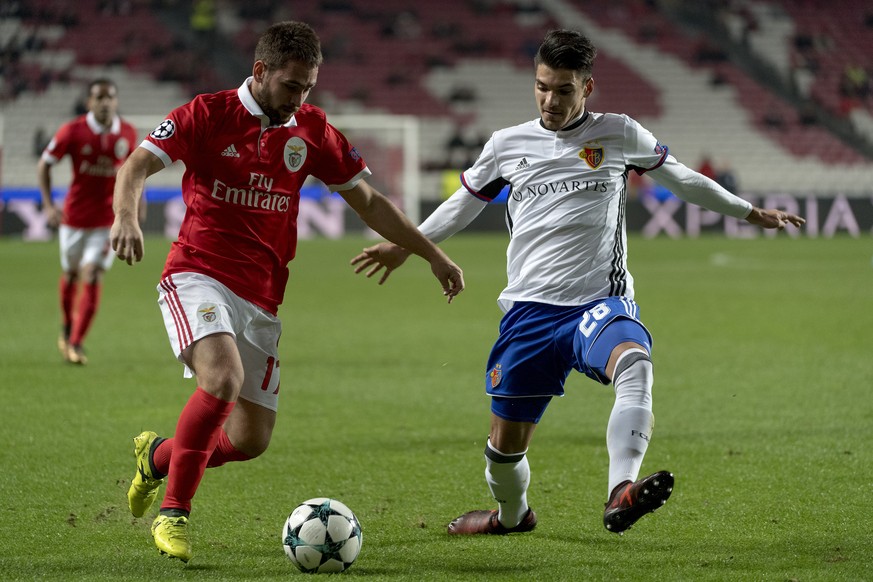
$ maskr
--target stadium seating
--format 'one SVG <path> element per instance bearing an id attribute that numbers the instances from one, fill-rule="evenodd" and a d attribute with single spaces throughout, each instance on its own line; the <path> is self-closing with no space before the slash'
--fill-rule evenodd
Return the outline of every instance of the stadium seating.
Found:
<path id="1" fill-rule="evenodd" d="M 792 58 L 791 67 L 800 66 L 805 58 L 816 60 L 811 65 L 814 69 L 815 82 L 810 89 L 811 96 L 819 103 L 838 114 L 846 114 L 854 107 L 873 111 L 873 97 L 869 80 L 870 70 L 863 70 L 857 93 L 843 85 L 847 68 L 858 66 L 864 69 L 869 69 L 873 52 L 873 5 L 863 0 L 847 0 L 832 4 L 801 1 L 780 0 L 779 4 L 793 23 L 793 34 L 789 39 Z"/>
<path id="2" fill-rule="evenodd" d="M 739 171 L 741 187 L 760 191 L 791 191 L 810 187 L 825 192 L 867 193 L 873 171 L 870 161 L 817 124 L 805 124 L 796 108 L 750 78 L 705 38 L 686 31 L 645 2 L 622 0 L 611 3 L 609 10 L 587 10 L 581 20 L 592 37 L 601 37 L 600 29 L 609 31 L 600 46 L 638 65 L 640 74 L 651 74 L 651 80 L 659 85 L 668 107 L 664 115 L 654 120 L 640 119 L 649 129 L 673 146 L 673 151 L 690 166 L 706 155 L 717 155 Z M 742 3 L 763 14 L 769 10 L 766 2 Z M 778 119 L 779 124 L 770 124 L 771 118 Z M 584 8 L 585 4 L 580 0 L 575 3 Z"/>
<path id="3" fill-rule="evenodd" d="M 311 22 L 320 33 L 326 58 L 313 100 L 335 113 L 385 112 L 420 117 L 424 167 L 437 168 L 446 165 L 446 145 L 459 127 L 468 134 L 486 137 L 495 129 L 536 117 L 531 80 L 532 54 L 545 31 L 562 25 L 586 31 L 600 48 L 595 74 L 597 86 L 588 106 L 593 110 L 627 112 L 655 133 L 690 167 L 708 156 L 733 167 L 744 190 L 767 191 L 806 189 L 868 193 L 872 163 L 819 125 L 806 123 L 796 108 L 750 78 L 699 35 L 683 29 L 651 3 L 640 0 L 618 0 L 595 6 L 582 0 L 533 2 L 461 0 L 411 4 L 403 0 L 325 0 L 286 7 L 255 1 L 221 4 L 223 31 L 241 54 L 250 55 L 259 31 L 271 20 L 289 17 Z M 192 67 L 195 51 L 160 25 L 148 2 L 130 2 L 25 0 L 20 18 L 3 20 L 0 33 L 5 40 L 14 30 L 37 31 L 46 49 L 22 57 L 36 65 L 22 82 L 29 97 L 6 102 L 2 112 L 7 115 L 3 183 L 32 182 L 32 168 L 21 169 L 9 160 L 32 160 L 31 140 L 10 140 L 9 135 L 30 135 L 37 126 L 52 131 L 68 116 L 80 82 L 101 71 L 119 78 L 125 114 L 162 114 L 187 98 L 195 88 L 221 89 L 209 67 Z M 861 0 L 846 0 L 852 10 L 828 10 L 811 1 L 722 3 L 744 9 L 725 13 L 725 22 L 790 75 L 798 60 L 792 42 L 798 29 L 838 37 L 822 63 L 827 71 L 810 89 L 817 102 L 836 112 L 847 106 L 839 97 L 838 77 L 847 64 L 873 53 Z M 863 102 L 846 112 L 858 126 L 873 128 L 873 120 Z M 834 31 L 849 30 L 844 39 Z"/>

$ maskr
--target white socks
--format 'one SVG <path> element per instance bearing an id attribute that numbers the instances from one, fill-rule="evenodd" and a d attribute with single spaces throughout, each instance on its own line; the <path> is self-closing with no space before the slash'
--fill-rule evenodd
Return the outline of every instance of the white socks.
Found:
<path id="1" fill-rule="evenodd" d="M 607 497 L 619 483 L 636 480 L 647 448 L 654 424 L 654 417 L 652 413 L 652 399 L 653 369 L 651 360 L 646 352 L 638 349 L 631 349 L 624 352 L 616 364 L 613 382 L 616 394 L 616 398 L 607 427 L 607 448 L 610 462 Z"/>
<path id="2" fill-rule="evenodd" d="M 636 480 L 647 448 L 654 424 L 652 405 L 653 368 L 651 360 L 645 350 L 631 349 L 622 354 L 617 363 L 613 381 L 616 397 L 607 428 L 607 448 L 610 462 L 609 471 L 608 496 L 620 482 Z M 513 454 L 502 453 L 493 447 L 489 438 L 485 450 L 486 466 L 485 473 L 486 481 L 493 497 L 499 505 L 498 519 L 505 528 L 512 528 L 519 524 L 529 509 L 526 495 L 530 480 L 530 467 L 525 452 Z"/>
<path id="3" fill-rule="evenodd" d="M 515 454 L 504 454 L 492 447 L 489 438 L 485 451 L 486 465 L 485 474 L 486 480 L 493 497 L 498 502 L 499 508 L 498 518 L 501 524 L 507 528 L 512 528 L 519 524 L 529 509 L 527 502 L 526 493 L 530 479 L 530 470 L 528 461 L 524 452 Z"/>

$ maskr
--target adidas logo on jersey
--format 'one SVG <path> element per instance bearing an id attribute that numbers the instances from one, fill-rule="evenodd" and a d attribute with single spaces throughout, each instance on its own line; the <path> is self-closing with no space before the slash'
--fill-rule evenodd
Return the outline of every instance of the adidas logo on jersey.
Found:
<path id="1" fill-rule="evenodd" d="M 240 156 L 236 149 L 234 144 L 231 144 L 220 154 L 224 157 L 235 157 L 239 158 Z"/>
<path id="2" fill-rule="evenodd" d="M 525 157 L 518 163 L 515 169 L 518 170 L 526 169 L 530 167 L 530 165 L 526 159 L 526 157 Z"/>

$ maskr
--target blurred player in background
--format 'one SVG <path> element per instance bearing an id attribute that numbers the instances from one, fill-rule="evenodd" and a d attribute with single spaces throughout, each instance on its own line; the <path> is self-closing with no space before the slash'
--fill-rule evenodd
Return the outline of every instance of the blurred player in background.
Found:
<path id="1" fill-rule="evenodd" d="M 584 106 L 594 87 L 592 72 L 596 49 L 584 35 L 566 30 L 549 32 L 536 54 L 534 92 L 541 118 L 495 132 L 472 167 L 461 174 L 462 187 L 421 224 L 420 230 L 436 243 L 465 228 L 506 185 L 511 185 L 506 217 L 511 236 L 507 254 L 508 283 L 497 301 L 505 313 L 486 368 L 485 387 L 491 398 L 490 434 L 485 450 L 486 480 L 499 509 L 471 511 L 453 520 L 448 528 L 449 534 L 503 534 L 533 530 L 538 520 L 526 501 L 530 472 L 526 454 L 535 429 L 552 398 L 563 394 L 565 380 L 573 368 L 603 385 L 614 384 L 615 401 L 606 430 L 609 470 L 604 527 L 619 534 L 668 500 L 675 478 L 667 470 L 636 480 L 653 430 L 651 336 L 642 323 L 634 299 L 633 277 L 628 273 L 625 222 L 626 187 L 629 172 L 645 173 L 686 201 L 769 229 L 804 224 L 803 218 L 781 211 L 759 209 L 678 162 L 653 135 L 628 116 L 589 112 Z M 409 253 L 388 242 L 369 247 L 351 261 L 371 277 L 383 269 L 380 284 L 405 260 Z M 568 453 L 565 463 L 577 464 Z"/>
<path id="2" fill-rule="evenodd" d="M 117 88 L 110 79 L 98 79 L 89 84 L 86 104 L 89 112 L 63 125 L 42 153 L 37 169 L 44 213 L 50 228 L 58 227 L 62 273 L 59 286 L 62 315 L 62 329 L 57 346 L 67 362 L 85 365 L 87 361 L 82 345 L 99 306 L 103 274 L 111 265 L 114 258 L 109 242 L 109 230 L 113 221 L 112 199 L 117 170 L 130 154 L 136 142 L 136 129 L 118 116 Z M 61 210 L 55 205 L 52 195 L 51 168 L 67 154 L 72 160 L 73 179 Z"/>
<path id="3" fill-rule="evenodd" d="M 322 57 L 318 35 L 306 23 L 282 22 L 269 27 L 257 43 L 252 74 L 239 88 L 201 96 L 175 110 L 140 145 L 120 171 L 115 200 L 116 217 L 110 238 L 118 257 L 131 264 L 143 256 L 143 236 L 136 219 L 137 202 L 148 176 L 181 159 L 186 167 L 182 188 L 187 209 L 177 241 L 172 245 L 157 292 L 172 349 L 199 384 L 180 414 L 174 437 L 165 439 L 148 430 L 134 439 L 137 471 L 127 496 L 133 516 L 142 516 L 152 504 L 162 480 L 167 476 L 167 490 L 151 531 L 159 551 L 187 562 L 192 554 L 188 525 L 192 499 L 206 468 L 257 457 L 267 449 L 275 422 L 279 389 L 279 339 L 282 327 L 277 315 L 297 246 L 296 223 L 300 189 L 308 175 L 315 176 L 341 195 L 371 229 L 428 261 L 450 302 L 463 288 L 462 271 L 410 223 L 396 206 L 364 180 L 371 173 L 363 159 L 342 134 L 327 122 L 324 111 L 304 102 L 315 85 Z"/>

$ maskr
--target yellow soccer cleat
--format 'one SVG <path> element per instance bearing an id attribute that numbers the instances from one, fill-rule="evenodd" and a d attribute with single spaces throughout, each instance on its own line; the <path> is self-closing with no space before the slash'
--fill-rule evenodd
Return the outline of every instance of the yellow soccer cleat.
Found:
<path id="1" fill-rule="evenodd" d="M 177 558 L 186 563 L 191 559 L 193 553 L 188 533 L 188 518 L 184 516 L 174 517 L 163 515 L 159 515 L 152 524 L 151 529 L 156 546 L 162 555 L 166 555 L 171 558 Z"/>
<path id="2" fill-rule="evenodd" d="M 151 506 L 156 498 L 163 479 L 154 477 L 150 468 L 149 455 L 154 441 L 159 438 L 155 432 L 146 431 L 134 438 L 134 454 L 136 458 L 137 469 L 128 491 L 128 501 L 130 510 L 134 517 L 142 517 Z"/>
<path id="3" fill-rule="evenodd" d="M 71 344 L 68 344 L 66 355 L 66 361 L 78 365 L 87 365 L 88 359 L 84 352 L 83 348 L 80 346 L 75 346 Z"/>
<path id="4" fill-rule="evenodd" d="M 58 349 L 65 362 L 69 360 L 68 356 L 69 344 L 68 338 L 62 333 L 58 336 L 57 345 Z"/>

